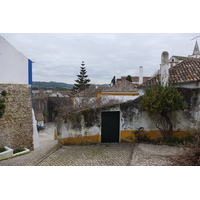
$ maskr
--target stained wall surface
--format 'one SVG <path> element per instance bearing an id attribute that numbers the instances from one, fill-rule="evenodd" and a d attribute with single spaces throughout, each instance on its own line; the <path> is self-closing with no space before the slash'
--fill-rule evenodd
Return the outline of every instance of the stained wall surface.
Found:
<path id="1" fill-rule="evenodd" d="M 135 136 L 134 131 L 136 131 L 141 127 L 145 128 L 144 129 L 143 133 L 147 134 L 150 138 L 154 138 L 161 137 L 159 131 L 156 127 L 156 122 L 159 116 L 155 114 L 151 114 L 140 109 L 140 104 L 141 96 L 133 101 L 131 101 L 119 104 L 91 109 L 88 109 L 77 112 L 70 113 L 60 118 L 57 123 L 58 131 L 58 141 L 65 143 L 97 143 L 101 142 L 101 113 L 105 111 L 120 111 L 120 142 L 131 142 L 135 140 Z M 200 126 L 200 89 L 189 89 L 181 88 L 179 90 L 183 97 L 184 102 L 188 107 L 182 111 L 174 112 L 171 117 L 173 122 L 174 136 L 186 136 L 183 134 L 195 132 L 199 130 Z"/>

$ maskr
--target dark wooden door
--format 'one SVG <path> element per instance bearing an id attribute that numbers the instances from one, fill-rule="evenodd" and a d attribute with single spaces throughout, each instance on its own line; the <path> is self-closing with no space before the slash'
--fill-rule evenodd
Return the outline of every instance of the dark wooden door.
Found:
<path id="1" fill-rule="evenodd" d="M 101 142 L 104 143 L 115 143 L 119 142 L 119 138 L 120 124 L 120 112 L 118 111 L 114 111 L 112 112 L 102 112 L 101 115 Z"/>

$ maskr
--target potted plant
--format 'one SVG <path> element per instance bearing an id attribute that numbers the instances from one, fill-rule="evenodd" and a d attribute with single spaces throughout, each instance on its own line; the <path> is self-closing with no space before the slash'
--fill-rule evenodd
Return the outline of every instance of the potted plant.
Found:
<path id="1" fill-rule="evenodd" d="M 0 160 L 8 159 L 9 158 L 13 157 L 13 149 L 10 148 L 6 146 L 2 148 L 0 148 L 1 149 L 0 156 Z"/>
<path id="2" fill-rule="evenodd" d="M 13 157 L 26 154 L 30 152 L 30 150 L 26 148 L 17 148 L 19 149 L 14 149 L 13 152 Z"/>

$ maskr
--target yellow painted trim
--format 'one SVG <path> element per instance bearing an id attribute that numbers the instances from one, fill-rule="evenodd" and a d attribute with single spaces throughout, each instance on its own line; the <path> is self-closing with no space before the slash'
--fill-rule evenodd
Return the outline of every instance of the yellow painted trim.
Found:
<path id="1" fill-rule="evenodd" d="M 134 132 L 137 130 L 123 130 L 119 132 L 121 133 L 120 134 L 121 142 L 134 142 L 136 140 L 136 136 Z M 162 137 L 161 132 L 160 134 L 159 130 L 154 130 L 150 131 L 142 131 L 141 134 L 142 135 L 144 136 L 145 134 L 150 139 L 154 139 Z M 172 138 L 173 137 L 177 137 L 181 138 L 190 136 L 194 134 L 196 132 L 190 131 L 175 131 L 174 130 Z"/>
<path id="2" fill-rule="evenodd" d="M 101 92 L 97 92 L 97 98 L 100 99 L 101 97 Z"/>
<path id="3" fill-rule="evenodd" d="M 101 143 L 101 135 L 95 135 L 91 136 L 83 136 L 77 137 L 61 138 L 57 138 L 58 142 L 64 144 L 92 144 Z M 132 142 L 136 141 L 136 139 L 135 130 L 123 130 L 121 131 L 120 132 L 120 142 Z M 150 131 L 142 131 L 141 135 L 145 135 L 149 137 L 150 139 L 154 139 L 162 137 L 159 131 L 157 130 L 154 130 Z M 180 138 L 189 136 L 194 134 L 194 132 L 190 131 L 174 131 L 173 133 L 173 137 L 180 137 Z"/>
<path id="4" fill-rule="evenodd" d="M 74 102 L 75 98 L 74 96 L 69 97 L 71 98 L 71 101 L 74 106 L 74 104 L 75 100 Z"/>
<path id="5" fill-rule="evenodd" d="M 104 92 L 97 92 L 97 98 L 100 99 L 102 95 L 103 96 L 106 96 L 104 95 L 109 96 L 137 96 L 140 94 L 138 93 L 130 93 L 126 92 L 128 93 L 122 93 L 124 92 L 120 93 L 115 92 L 111 93 L 107 92 L 108 93 Z"/>
<path id="6" fill-rule="evenodd" d="M 62 138 L 58 138 L 58 142 L 64 144 L 85 144 L 96 143 L 100 143 L 101 141 L 101 135 L 95 135 L 91 136 L 86 136 L 76 137 Z"/>
<path id="7" fill-rule="evenodd" d="M 101 93 L 102 97 L 103 95 L 112 96 L 137 96 L 140 94 L 138 93 Z"/>
<path id="8" fill-rule="evenodd" d="M 120 131 L 120 141 L 123 142 L 134 142 L 136 139 L 136 137 L 134 133 L 133 134 L 133 130 L 122 130 L 124 131 Z"/>

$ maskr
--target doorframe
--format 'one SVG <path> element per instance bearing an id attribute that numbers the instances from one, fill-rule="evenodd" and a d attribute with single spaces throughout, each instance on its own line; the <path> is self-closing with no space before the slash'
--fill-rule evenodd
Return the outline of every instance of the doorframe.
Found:
<path id="1" fill-rule="evenodd" d="M 102 113 L 105 112 L 119 112 L 119 139 L 118 143 L 121 143 L 121 111 L 119 110 L 104 110 L 100 112 L 100 120 L 101 118 L 100 126 L 100 130 L 101 134 L 100 141 L 102 144 Z"/>

